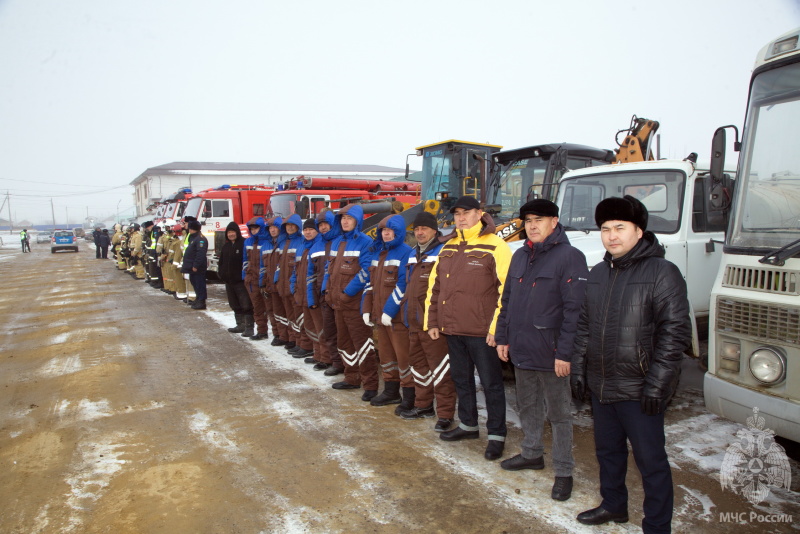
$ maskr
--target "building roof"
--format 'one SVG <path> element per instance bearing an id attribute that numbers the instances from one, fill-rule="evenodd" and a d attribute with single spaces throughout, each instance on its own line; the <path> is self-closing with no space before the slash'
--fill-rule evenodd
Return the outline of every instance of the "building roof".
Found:
<path id="1" fill-rule="evenodd" d="M 270 174 L 299 174 L 315 172 L 324 173 L 382 173 L 403 175 L 406 169 L 374 165 L 344 164 L 316 164 L 294 163 L 240 163 L 218 162 L 175 162 L 149 168 L 129 184 L 134 185 L 149 176 L 160 175 L 182 175 L 189 174 L 198 175 L 202 174 L 215 175 Z"/>

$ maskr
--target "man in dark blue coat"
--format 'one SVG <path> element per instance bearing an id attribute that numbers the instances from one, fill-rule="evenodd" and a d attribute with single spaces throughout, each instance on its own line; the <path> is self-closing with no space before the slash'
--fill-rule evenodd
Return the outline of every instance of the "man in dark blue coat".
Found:
<path id="1" fill-rule="evenodd" d="M 686 284 L 678 268 L 664 258 L 666 252 L 652 232 L 647 231 L 648 213 L 644 204 L 627 194 L 624 198 L 612 197 L 599 202 L 594 216 L 607 252 L 603 260 L 591 270 L 575 339 L 571 376 L 574 396 L 582 398 L 587 388 L 591 393 L 596 454 L 600 470 L 601 505 L 578 515 L 577 520 L 583 524 L 596 525 L 611 521 L 623 523 L 628 521 L 628 493 L 625 483 L 628 461 L 628 440 L 641 476 L 644 494 L 642 530 L 646 534 L 670 532 L 674 498 L 670 466 L 665 448 L 664 411 L 677 386 L 683 353 L 690 348 L 692 331 Z"/>
<path id="2" fill-rule="evenodd" d="M 514 253 L 506 279 L 495 336 L 499 358 L 514 365 L 519 413 L 524 436 L 521 453 L 500 463 L 505 470 L 540 469 L 544 468 L 542 435 L 546 417 L 550 421 L 553 437 L 553 464 L 555 475 L 551 498 L 562 501 L 570 498 L 573 484 L 572 425 L 569 378 L 575 332 L 584 296 L 588 270 L 584 254 L 571 245 L 562 225 L 558 221 L 558 206 L 549 200 L 537 199 L 522 205 L 520 212 L 527 238 L 523 246 Z"/>
<path id="3" fill-rule="evenodd" d="M 188 223 L 189 237 L 189 242 L 183 256 L 183 264 L 181 268 L 181 273 L 188 273 L 190 281 L 195 290 L 196 296 L 195 302 L 191 306 L 192 309 L 201 310 L 206 309 L 206 300 L 207 296 L 206 285 L 207 257 L 208 241 L 201 232 L 201 223 L 195 220 Z"/>

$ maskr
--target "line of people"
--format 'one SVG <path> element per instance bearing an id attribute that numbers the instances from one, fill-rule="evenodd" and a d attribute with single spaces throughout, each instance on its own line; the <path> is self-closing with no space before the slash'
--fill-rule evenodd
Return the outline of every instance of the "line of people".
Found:
<path id="1" fill-rule="evenodd" d="M 207 290 L 206 283 L 208 241 L 201 231 L 201 224 L 193 217 L 187 215 L 183 224 L 170 221 L 157 225 L 150 220 L 140 225 L 136 223 L 125 226 L 118 224 L 114 227 L 115 233 L 111 239 L 112 257 L 116 260 L 117 268 L 130 274 L 133 278 L 144 281 L 152 287 L 160 290 L 189 305 L 192 309 L 201 310 L 206 309 Z M 184 233 L 184 223 L 187 229 Z"/>
<path id="2" fill-rule="evenodd" d="M 544 469 L 543 431 L 548 420 L 552 428 L 553 500 L 564 501 L 572 496 L 574 467 L 571 400 L 591 402 L 602 502 L 576 519 L 586 525 L 628 522 L 626 476 L 629 441 L 645 490 L 643 532 L 670 532 L 674 491 L 665 447 L 664 412 L 677 387 L 681 361 L 692 340 L 686 284 L 678 268 L 664 258 L 664 248 L 647 228 L 648 212 L 640 200 L 628 196 L 603 200 L 595 210 L 595 220 L 607 252 L 601 263 L 588 270 L 585 256 L 570 244 L 554 203 L 538 198 L 519 208 L 527 239 L 513 255 L 474 197 L 461 197 L 452 208 L 455 230 L 443 237 L 432 214 L 420 213 L 412 224 L 417 245 L 406 245 L 405 219 L 398 215 L 385 217 L 374 240 L 361 232 L 363 209 L 351 204 L 335 214 L 329 210 L 304 223 L 298 215 L 267 220 L 257 217 L 247 223 L 250 236 L 244 239 L 236 223 L 229 224 L 218 267 L 237 325 L 227 330 L 257 341 L 272 338 L 271 343 L 335 379 L 332 389 L 362 391 L 361 399 L 375 406 L 397 405 L 394 413 L 408 420 L 438 417 L 434 428 L 442 440 L 451 442 L 480 438 L 475 371 L 486 399 L 487 461 L 502 458 L 507 432 L 502 362 L 510 362 L 515 372 L 519 415 L 524 436 L 520 453 L 499 463 L 502 470 Z M 204 237 L 183 238 L 178 224 L 163 245 L 154 245 L 162 255 L 163 284 L 181 298 L 184 286 L 168 286 L 177 271 L 194 273 L 187 282 L 204 287 L 195 298 L 205 306 L 204 276 L 198 280 L 199 263 L 205 264 Z M 138 242 L 135 231 L 127 241 L 132 257 L 141 257 L 150 245 Z M 188 228 L 196 237 L 200 225 L 195 220 Z M 457 408 L 459 423 L 452 429 Z"/>

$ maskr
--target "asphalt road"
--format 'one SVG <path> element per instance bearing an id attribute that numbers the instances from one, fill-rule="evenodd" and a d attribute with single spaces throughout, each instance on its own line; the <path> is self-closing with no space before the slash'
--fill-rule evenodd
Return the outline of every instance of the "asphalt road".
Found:
<path id="1" fill-rule="evenodd" d="M 360 392 L 331 390 L 331 380 L 264 342 L 253 342 L 224 331 L 233 323 L 221 285 L 210 285 L 209 311 L 198 312 L 114 268 L 111 261 L 95 260 L 92 247 L 81 242 L 81 252 L 50 254 L 47 246 L 34 244 L 33 253 L 23 255 L 14 248 L 0 248 L 0 340 L 0 532 L 153 532 L 176 533 L 217 532 L 595 532 L 575 522 L 575 515 L 600 503 L 591 416 L 585 409 L 575 413 L 575 489 L 570 500 L 560 504 L 549 498 L 553 475 L 547 452 L 543 471 L 506 472 L 482 457 L 485 439 L 454 443 L 442 442 L 432 429 L 434 420 L 404 421 L 393 415 L 394 406 L 377 408 L 360 401 Z M 719 485 L 722 458 L 741 427 L 705 412 L 700 391 L 702 375 L 688 359 L 682 387 L 667 417 L 667 437 L 675 488 L 674 532 L 792 532 L 800 530 L 799 469 L 793 460 L 791 490 L 775 490 L 757 506 Z M 641 523 L 642 482 L 631 459 L 628 478 L 631 523 L 604 525 L 602 532 L 637 532 Z M 504 459 L 518 453 L 522 436 L 514 412 L 514 385 L 508 383 L 510 429 Z M 792 517 L 789 523 L 762 523 L 760 517 Z M 550 448 L 549 428 L 545 433 L 546 451 Z"/>

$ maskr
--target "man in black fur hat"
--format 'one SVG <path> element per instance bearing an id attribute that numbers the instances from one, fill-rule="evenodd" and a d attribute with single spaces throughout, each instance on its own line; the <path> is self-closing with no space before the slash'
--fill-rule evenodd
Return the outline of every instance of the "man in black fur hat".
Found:
<path id="1" fill-rule="evenodd" d="M 670 532 L 673 506 L 673 487 L 669 462 L 665 449 L 664 411 L 677 386 L 683 354 L 691 345 L 691 324 L 686 284 L 678 268 L 664 258 L 664 249 L 653 233 L 647 231 L 648 215 L 646 208 L 638 199 L 628 195 L 604 199 L 596 208 L 595 219 L 607 252 L 602 262 L 590 270 L 585 299 L 578 324 L 571 367 L 571 384 L 574 397 L 582 400 L 587 390 L 591 393 L 596 453 L 600 469 L 601 505 L 577 515 L 578 522 L 595 526 L 611 521 L 623 523 L 628 521 L 628 496 L 625 484 L 629 440 L 645 493 L 642 528 L 645 533 Z"/>

